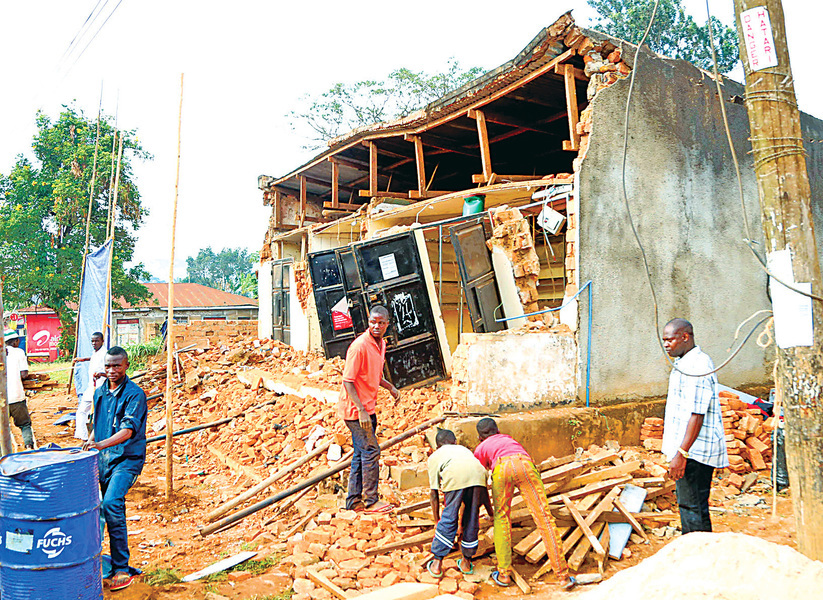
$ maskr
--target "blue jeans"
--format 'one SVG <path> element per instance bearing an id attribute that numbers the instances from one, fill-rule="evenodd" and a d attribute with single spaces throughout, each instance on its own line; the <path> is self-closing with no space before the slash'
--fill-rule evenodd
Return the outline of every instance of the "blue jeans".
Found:
<path id="1" fill-rule="evenodd" d="M 464 557 L 470 560 L 478 549 L 479 511 L 482 495 L 487 493 L 485 486 L 474 486 L 466 488 L 443 493 L 444 499 L 444 507 L 436 527 L 431 552 L 436 557 L 442 559 L 452 552 L 458 528 L 458 520 L 462 523 L 462 534 L 460 546 Z M 464 507 L 461 521 L 460 512 L 461 506 Z"/>
<path id="2" fill-rule="evenodd" d="M 684 476 L 676 482 L 676 492 L 681 520 L 682 534 L 698 531 L 712 532 L 709 508 L 709 497 L 714 468 L 692 459 L 687 459 Z"/>
<path id="3" fill-rule="evenodd" d="M 378 502 L 379 461 L 380 451 L 376 438 L 377 420 L 376 414 L 370 415 L 372 424 L 372 433 L 368 434 L 361 426 L 358 420 L 344 420 L 345 423 L 352 433 L 353 455 L 351 464 L 346 503 L 346 508 L 352 510 L 359 504 L 364 503 L 367 508 Z"/>
<path id="4" fill-rule="evenodd" d="M 130 554 L 128 547 L 125 496 L 136 480 L 143 468 L 144 459 L 138 458 L 132 458 L 122 459 L 114 465 L 109 465 L 102 450 L 100 456 L 100 482 L 102 499 L 101 514 L 101 538 L 104 526 L 108 529 L 111 555 L 112 574 L 121 571 L 127 572 Z"/>

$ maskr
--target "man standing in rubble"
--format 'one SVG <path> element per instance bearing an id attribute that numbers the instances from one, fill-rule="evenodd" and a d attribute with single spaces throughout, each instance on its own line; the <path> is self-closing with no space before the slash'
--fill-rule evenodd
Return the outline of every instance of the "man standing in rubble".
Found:
<path id="1" fill-rule="evenodd" d="M 83 450 L 94 449 L 98 450 L 99 479 L 102 497 L 101 514 L 101 528 L 104 523 L 109 535 L 111 554 L 111 569 L 104 569 L 104 578 L 111 578 L 110 589 L 114 591 L 128 587 L 132 582 L 136 571 L 129 567 L 129 554 L 125 498 L 126 494 L 136 481 L 144 466 L 146 455 L 146 425 L 147 413 L 146 396 L 142 389 L 129 379 L 126 374 L 129 364 L 127 353 L 122 347 L 114 346 L 105 354 L 105 365 L 106 383 L 97 388 L 94 394 L 94 425 L 88 440 L 83 446 Z"/>
<path id="2" fill-rule="evenodd" d="M 695 344 L 693 326 L 685 319 L 675 318 L 665 326 L 662 339 L 667 353 L 674 358 L 674 368 L 670 374 L 664 424 L 662 451 L 670 462 L 669 474 L 675 482 L 683 535 L 695 531 L 712 531 L 709 509 L 710 486 L 715 468 L 723 468 L 729 465 L 717 388 L 717 380 L 712 359 Z"/>
<path id="3" fill-rule="evenodd" d="M 6 330 L 4 336 L 6 357 L 7 397 L 9 413 L 16 426 L 20 428 L 23 441 L 26 450 L 33 449 L 34 445 L 31 421 L 27 406 L 23 381 L 29 377 L 29 368 L 25 351 L 19 347 L 20 336 L 16 330 Z"/>
<path id="4" fill-rule="evenodd" d="M 105 368 L 104 364 L 106 351 L 104 347 L 104 338 L 102 332 L 94 332 L 91 337 L 93 352 L 90 357 L 75 359 L 73 363 L 88 362 L 88 382 L 85 389 L 80 395 L 75 420 L 75 438 L 85 441 L 89 437 L 88 426 L 89 418 L 93 410 L 93 396 L 100 380 L 105 380 Z"/>
<path id="5" fill-rule="evenodd" d="M 400 395 L 398 389 L 382 376 L 384 364 L 386 344 L 384 336 L 389 325 L 389 313 L 385 307 L 377 305 L 372 307 L 369 314 L 368 329 L 354 340 L 348 349 L 343 377 L 343 383 L 338 402 L 338 414 L 352 433 L 353 454 L 349 478 L 346 508 L 350 510 L 365 510 L 369 512 L 390 512 L 394 507 L 378 499 L 379 460 L 380 451 L 376 436 L 377 425 L 376 406 L 377 394 L 380 387 L 387 389 L 396 401 Z"/>

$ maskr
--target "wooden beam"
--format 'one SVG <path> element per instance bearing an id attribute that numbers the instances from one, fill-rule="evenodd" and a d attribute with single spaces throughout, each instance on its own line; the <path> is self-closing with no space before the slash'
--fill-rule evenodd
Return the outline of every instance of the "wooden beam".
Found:
<path id="1" fill-rule="evenodd" d="M 557 64 L 563 63 L 575 55 L 575 49 L 569 49 L 530 73 L 526 76 L 518 80 L 487 97 L 479 100 L 471 105 L 468 109 L 476 109 L 491 103 L 500 98 L 505 96 L 547 73 L 551 72 Z M 454 113 L 427 123 L 416 129 L 413 133 L 419 133 L 433 128 L 460 117 L 461 113 Z"/>
<path id="2" fill-rule="evenodd" d="M 590 78 L 586 76 L 584 70 L 577 68 L 570 64 L 566 63 L 555 65 L 554 73 L 563 76 L 565 79 L 565 71 L 570 68 L 576 80 L 588 83 Z"/>
<path id="3" fill-rule="evenodd" d="M 385 197 L 390 198 L 409 199 L 409 194 L 402 192 L 396 192 L 378 191 L 376 195 L 372 196 L 371 192 L 368 190 L 358 190 L 358 197 Z"/>
<path id="4" fill-rule="evenodd" d="M 279 228 L 282 223 L 281 211 L 282 201 L 282 195 L 280 191 L 274 189 L 273 194 L 273 209 L 275 228 Z"/>
<path id="5" fill-rule="evenodd" d="M 372 142 L 367 142 L 369 150 L 369 192 L 372 197 L 376 196 L 378 191 L 378 180 L 377 169 L 378 165 L 377 160 L 378 156 L 376 143 Z"/>
<path id="6" fill-rule="evenodd" d="M 330 158 L 331 166 L 331 208 L 335 209 L 339 208 L 339 163 L 334 158 Z"/>
<path id="7" fill-rule="evenodd" d="M 499 182 L 504 180 L 512 182 L 518 182 L 539 180 L 543 177 L 540 175 L 503 175 L 497 174 L 495 179 Z M 472 183 L 484 183 L 486 180 L 484 174 L 472 174 Z M 546 180 L 548 185 L 554 184 L 554 180 Z"/>
<path id="8" fill-rule="evenodd" d="M 482 110 L 477 110 L 473 111 L 469 111 L 469 115 L 473 112 L 476 120 L 480 150 L 482 168 L 484 176 L 488 182 L 492 174 L 492 170 L 488 135 L 485 116 Z"/>
<path id="9" fill-rule="evenodd" d="M 415 199 L 415 200 L 431 198 L 448 194 L 449 194 L 454 192 L 448 191 L 436 191 L 430 190 L 426 191 L 422 194 L 415 190 L 410 190 L 408 195 L 410 199 Z"/>
<path id="10" fill-rule="evenodd" d="M 298 223 L 301 228 L 304 223 L 306 215 L 306 202 L 307 198 L 306 181 L 306 177 L 301 175 L 298 179 L 299 179 L 299 192 L 300 196 L 299 198 L 300 202 L 298 219 Z"/>
<path id="11" fill-rule="evenodd" d="M 332 207 L 332 202 L 324 202 L 323 205 L 324 208 L 330 208 L 328 209 L 335 208 L 341 210 L 346 210 L 355 211 L 361 208 L 364 204 L 357 204 L 338 202 L 338 205 L 336 207 Z"/>
<path id="12" fill-rule="evenodd" d="M 410 140 L 414 143 L 418 191 L 421 195 L 425 193 L 426 189 L 426 182 L 425 161 L 423 143 L 419 136 L 411 136 Z"/>
<path id="13" fill-rule="evenodd" d="M 577 97 L 576 90 L 576 83 L 574 75 L 574 67 L 567 63 L 563 67 L 566 101 L 570 134 L 570 139 L 569 144 L 563 143 L 563 150 L 578 151 L 579 149 L 580 137 L 577 132 L 577 126 L 579 118 Z"/>

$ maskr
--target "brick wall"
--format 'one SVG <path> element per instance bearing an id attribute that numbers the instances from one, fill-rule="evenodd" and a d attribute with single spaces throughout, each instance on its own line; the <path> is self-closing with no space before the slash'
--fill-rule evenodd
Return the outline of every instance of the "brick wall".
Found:
<path id="1" fill-rule="evenodd" d="M 182 348 L 194 343 L 205 346 L 207 344 L 212 347 L 218 346 L 222 344 L 228 345 L 243 339 L 256 339 L 258 334 L 258 320 L 218 321 L 210 321 L 193 321 L 186 325 L 175 325 L 174 330 L 174 339 L 178 348 Z"/>

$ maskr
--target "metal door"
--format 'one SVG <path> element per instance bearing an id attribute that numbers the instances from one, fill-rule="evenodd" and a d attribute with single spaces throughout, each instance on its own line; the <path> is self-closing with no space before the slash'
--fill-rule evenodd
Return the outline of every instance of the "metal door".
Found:
<path id="1" fill-rule="evenodd" d="M 352 248 L 359 272 L 366 315 L 371 307 L 378 304 L 385 306 L 390 314 L 391 325 L 386 334 L 386 364 L 390 378 L 396 387 L 401 388 L 413 385 L 423 385 L 445 378 L 445 368 L 441 348 L 437 336 L 431 304 L 417 246 L 412 232 L 354 244 Z"/>
<path id="2" fill-rule="evenodd" d="M 308 254 L 308 259 L 313 291 L 319 322 L 324 350 L 326 357 L 330 358 L 334 356 L 344 357 L 349 345 L 357 335 L 351 320 L 345 289 L 342 282 L 342 272 L 335 249 Z"/>
<path id="3" fill-rule="evenodd" d="M 494 273 L 490 252 L 486 244 L 486 235 L 483 221 L 474 221 L 449 228 L 451 240 L 455 250 L 456 258 L 474 332 L 478 333 L 499 331 L 505 329 L 504 323 L 495 321 L 495 312 L 502 304 Z M 503 311 L 497 311 L 501 316 Z"/>
<path id="4" fill-rule="evenodd" d="M 272 262 L 272 339 L 278 340 L 290 345 L 290 279 L 292 259 L 283 259 Z"/>

